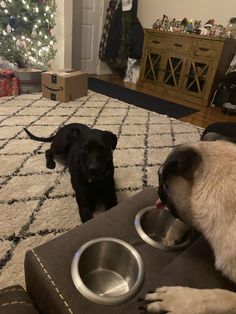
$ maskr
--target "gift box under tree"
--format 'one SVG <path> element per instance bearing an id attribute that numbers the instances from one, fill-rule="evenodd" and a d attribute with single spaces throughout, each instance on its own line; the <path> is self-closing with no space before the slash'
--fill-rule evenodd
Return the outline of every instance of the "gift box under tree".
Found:
<path id="1" fill-rule="evenodd" d="M 29 93 L 39 91 L 36 87 L 40 86 L 39 80 L 42 70 L 47 70 L 50 66 L 50 62 L 54 59 L 56 52 L 54 45 L 56 41 L 55 35 L 53 33 L 53 28 L 55 25 L 55 13 L 56 9 L 55 0 L 22 0 L 18 1 L 6 0 L 0 0 L 0 56 L 18 68 L 16 71 L 16 76 L 20 82 L 21 93 Z M 6 81 L 0 83 L 4 94 L 7 86 L 7 93 L 9 93 L 9 76 Z M 15 79 L 10 80 L 14 93 Z"/>
<path id="2" fill-rule="evenodd" d="M 10 69 L 8 70 L 5 69 L 3 70 L 4 69 L 0 70 L 0 97 L 9 96 L 15 96 L 19 95 L 19 82 L 18 78 L 15 77 L 15 75 L 14 71 Z"/>

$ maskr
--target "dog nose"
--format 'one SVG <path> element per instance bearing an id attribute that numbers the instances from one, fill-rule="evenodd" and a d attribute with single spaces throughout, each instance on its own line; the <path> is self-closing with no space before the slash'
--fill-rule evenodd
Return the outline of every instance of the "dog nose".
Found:
<path id="1" fill-rule="evenodd" d="M 92 164 L 88 167 L 90 168 L 88 169 L 90 174 L 93 175 L 95 175 L 99 173 L 99 170 L 97 166 L 98 165 Z"/>

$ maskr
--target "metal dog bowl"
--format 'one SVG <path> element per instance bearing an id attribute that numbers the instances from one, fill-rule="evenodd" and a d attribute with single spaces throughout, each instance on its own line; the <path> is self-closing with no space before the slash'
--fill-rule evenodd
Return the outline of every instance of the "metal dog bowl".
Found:
<path id="1" fill-rule="evenodd" d="M 139 253 L 129 244 L 121 240 L 109 237 L 105 237 L 92 240 L 83 245 L 76 253 L 72 261 L 71 272 L 73 281 L 76 287 L 81 294 L 88 299 L 98 304 L 109 305 L 115 305 L 120 304 L 130 299 L 138 290 L 142 282 L 144 274 L 144 268 L 142 259 Z"/>
<path id="2" fill-rule="evenodd" d="M 192 239 L 192 231 L 182 222 L 178 219 L 172 216 L 169 210 L 165 209 L 158 209 L 152 206 L 144 208 L 138 212 L 135 218 L 135 226 L 138 233 L 143 240 L 150 245 L 156 248 L 164 250 L 169 250 L 171 251 L 176 250 L 180 250 L 184 248 L 189 245 Z M 166 244 L 166 240 L 167 236 L 173 236 L 179 233 L 179 241 L 170 245 Z"/>

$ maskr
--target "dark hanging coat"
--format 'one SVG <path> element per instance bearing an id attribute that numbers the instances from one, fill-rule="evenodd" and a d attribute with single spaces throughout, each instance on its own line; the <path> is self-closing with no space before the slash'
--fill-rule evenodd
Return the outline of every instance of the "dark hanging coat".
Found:
<path id="1" fill-rule="evenodd" d="M 119 5 L 113 14 L 111 19 L 110 24 L 105 51 L 104 58 L 113 71 L 118 72 L 121 74 L 124 74 L 127 66 L 127 61 L 129 57 L 131 58 L 140 59 L 142 55 L 142 50 L 144 37 L 144 33 L 143 28 L 136 15 L 137 9 L 137 0 L 134 0 L 132 8 L 130 11 L 122 11 L 122 4 L 120 0 Z"/>

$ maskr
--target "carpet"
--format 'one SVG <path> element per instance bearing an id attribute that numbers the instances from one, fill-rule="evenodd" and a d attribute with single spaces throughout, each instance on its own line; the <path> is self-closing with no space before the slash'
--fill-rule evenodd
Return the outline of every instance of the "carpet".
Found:
<path id="1" fill-rule="evenodd" d="M 155 97 L 133 90 L 113 84 L 109 82 L 101 80 L 96 78 L 90 77 L 88 85 L 90 90 L 112 97 L 144 109 L 158 113 L 166 115 L 173 118 L 180 118 L 199 111 L 176 103 L 170 102 L 166 100 Z"/>
<path id="2" fill-rule="evenodd" d="M 98 93 L 90 91 L 88 95 L 73 102 L 61 103 L 41 98 L 41 94 L 21 95 L 17 97 L 10 97 L 0 98 L 0 225 L 0 288 L 13 284 L 20 284 L 24 286 L 24 257 L 26 251 L 54 238 L 81 224 L 76 202 L 70 182 L 69 172 L 63 166 L 58 164 L 54 170 L 46 169 L 44 153 L 50 144 L 30 140 L 21 128 L 26 127 L 36 135 L 47 136 L 55 132 L 61 125 L 76 122 L 83 123 L 95 128 L 113 131 L 118 137 L 118 143 L 117 148 L 114 152 L 115 176 L 118 198 L 119 202 L 133 195 L 148 186 L 157 187 L 157 170 L 174 145 L 198 140 L 202 131 L 200 128 L 193 126 L 154 112 L 145 110 Z"/>

